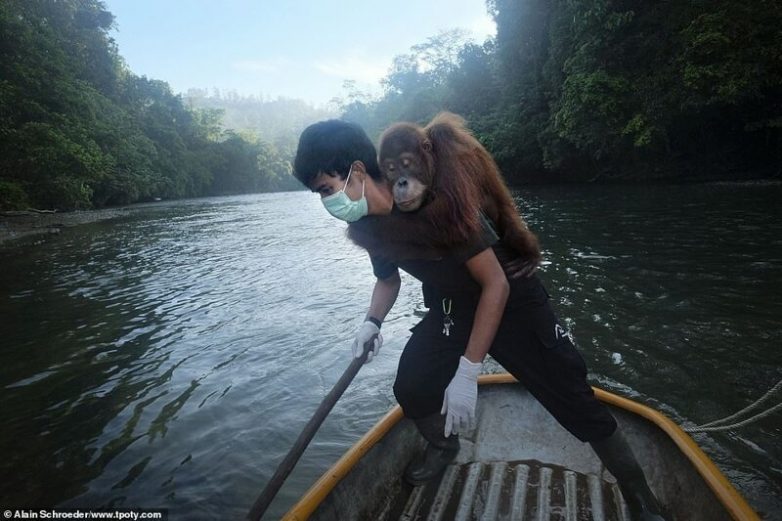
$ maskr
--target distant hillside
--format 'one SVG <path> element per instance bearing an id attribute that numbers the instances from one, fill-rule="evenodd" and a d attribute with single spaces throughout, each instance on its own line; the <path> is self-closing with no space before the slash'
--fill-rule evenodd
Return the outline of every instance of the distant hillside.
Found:
<path id="1" fill-rule="evenodd" d="M 223 111 L 221 123 L 225 130 L 250 131 L 259 139 L 277 145 L 284 143 L 288 146 L 293 139 L 294 146 L 302 130 L 310 124 L 321 120 L 339 117 L 338 111 L 315 107 L 302 100 L 283 98 L 265 100 L 255 96 L 242 96 L 232 91 L 223 93 L 215 89 L 211 94 L 205 89 L 190 89 L 183 96 L 185 104 L 195 109 L 217 109 Z"/>

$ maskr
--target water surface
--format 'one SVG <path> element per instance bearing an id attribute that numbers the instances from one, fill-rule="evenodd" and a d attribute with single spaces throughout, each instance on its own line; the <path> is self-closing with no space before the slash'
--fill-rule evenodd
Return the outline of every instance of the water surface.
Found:
<path id="1" fill-rule="evenodd" d="M 373 280 L 368 258 L 344 238 L 344 226 L 329 218 L 313 193 L 298 192 L 160 203 L 133 207 L 127 216 L 65 230 L 61 235 L 27 239 L 0 246 L 0 345 L 0 407 L 6 424 L 0 433 L 0 504 L 19 506 L 111 506 L 169 508 L 172 519 L 241 519 L 307 420 L 350 362 L 350 340 L 367 307 Z M 551 188 L 518 191 L 517 199 L 533 230 L 539 234 L 546 260 L 541 273 L 562 319 L 568 324 L 589 366 L 591 382 L 659 409 L 679 423 L 692 426 L 726 416 L 753 402 L 782 377 L 782 223 L 780 184 L 721 184 L 691 186 Z M 361 372 L 330 415 L 275 502 L 267 518 L 278 519 L 304 490 L 395 403 L 391 389 L 399 353 L 424 308 L 417 282 L 404 276 L 400 297 L 383 328 L 386 341 L 379 356 Z M 782 519 L 782 417 L 778 414 L 732 432 L 695 435 L 696 440 L 765 519 Z"/>

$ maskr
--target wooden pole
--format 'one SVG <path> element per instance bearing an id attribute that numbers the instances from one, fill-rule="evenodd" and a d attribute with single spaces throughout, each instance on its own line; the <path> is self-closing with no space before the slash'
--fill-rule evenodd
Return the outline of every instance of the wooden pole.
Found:
<path id="1" fill-rule="evenodd" d="M 275 473 L 253 505 L 246 518 L 249 521 L 259 521 L 263 515 L 314 436 L 320 426 L 360 369 L 366 360 L 369 350 L 366 346 L 360 358 L 354 358 L 339 380 L 321 403 L 314 415 L 306 425 L 296 440 L 293 446 L 278 467 Z M 375 338 L 373 337 L 367 344 L 371 346 Z"/>

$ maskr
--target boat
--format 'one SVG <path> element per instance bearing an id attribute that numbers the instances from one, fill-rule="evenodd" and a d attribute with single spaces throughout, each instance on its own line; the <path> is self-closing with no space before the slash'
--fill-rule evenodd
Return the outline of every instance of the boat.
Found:
<path id="1" fill-rule="evenodd" d="M 409 419 L 404 419 L 399 405 L 391 410 L 326 472 L 283 517 L 283 521 L 410 521 L 495 520 L 630 521 L 629 513 L 614 479 L 589 447 L 567 432 L 510 374 L 481 375 L 475 427 L 460 436 L 461 447 L 457 456 L 438 479 L 416 488 L 406 484 L 401 477 L 407 464 L 424 450 L 424 442 Z M 655 409 L 594 387 L 597 398 L 609 406 L 646 473 L 648 482 L 672 519 L 680 521 L 760 520 L 759 516 L 700 448 L 678 425 Z"/>

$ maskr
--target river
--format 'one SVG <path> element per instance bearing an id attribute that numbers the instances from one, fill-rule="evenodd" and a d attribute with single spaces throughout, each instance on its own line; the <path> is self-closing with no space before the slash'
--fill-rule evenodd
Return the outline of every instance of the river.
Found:
<path id="1" fill-rule="evenodd" d="M 122 217 L 66 229 L 60 235 L 28 238 L 0 245 L 0 407 L 4 424 L 0 434 L 0 505 L 4 507 L 131 507 L 168 508 L 172 520 L 241 519 L 307 420 L 350 362 L 350 342 L 368 304 L 373 278 L 367 255 L 347 242 L 343 225 L 327 216 L 317 197 L 308 191 L 155 203 L 130 207 Z M 601 187 L 546 187 L 516 191 L 519 204 L 542 244 L 546 261 L 541 271 L 560 317 L 567 323 L 588 364 L 591 383 L 657 408 L 680 424 L 693 426 L 727 416 L 758 399 L 782 377 L 782 183 L 714 183 L 688 186 Z M 363 369 L 332 412 L 265 518 L 277 519 L 309 485 L 394 404 L 391 386 L 408 331 L 424 311 L 418 283 L 404 275 L 400 297 L 383 328 L 385 343 L 378 357 Z M 733 431 L 693 437 L 765 519 L 782 520 L 782 413 Z"/>

